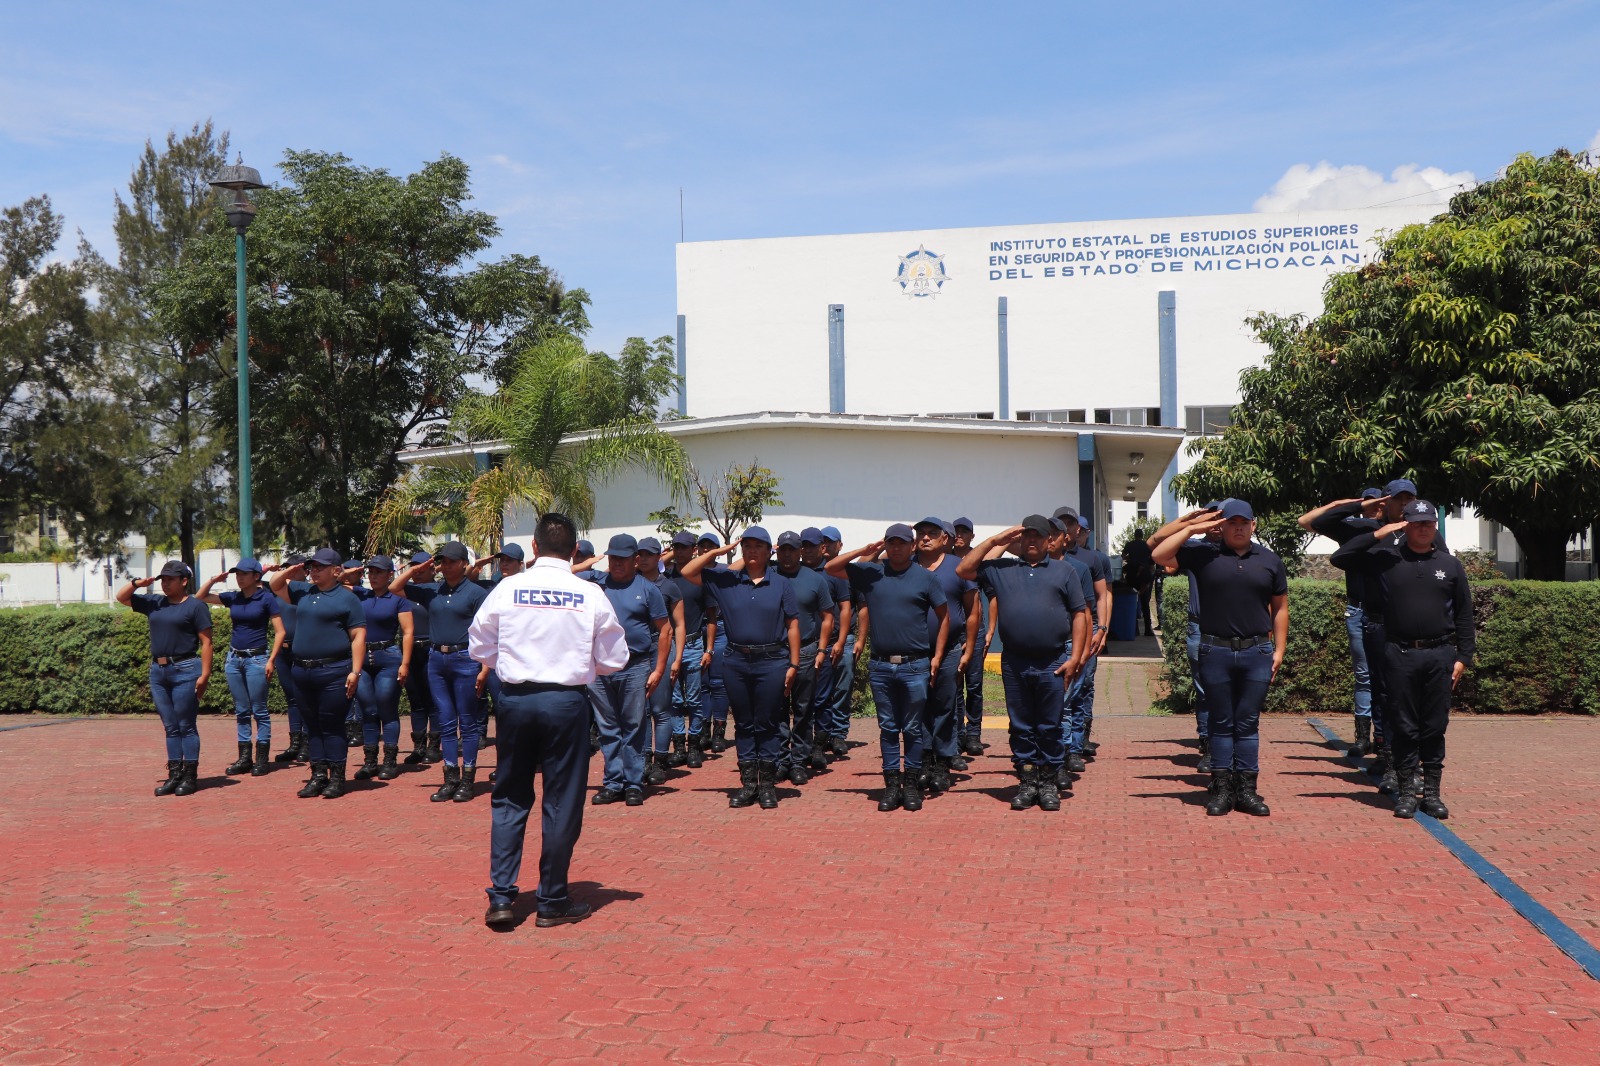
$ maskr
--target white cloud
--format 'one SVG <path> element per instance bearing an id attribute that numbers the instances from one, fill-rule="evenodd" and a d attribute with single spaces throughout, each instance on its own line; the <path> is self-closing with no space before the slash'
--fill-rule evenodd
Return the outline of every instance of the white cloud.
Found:
<path id="1" fill-rule="evenodd" d="M 1409 164 L 1397 167 L 1386 179 L 1382 173 L 1361 165 L 1336 166 L 1323 160 L 1315 165 L 1299 163 L 1290 167 L 1268 192 L 1254 202 L 1254 210 L 1262 212 L 1364 208 L 1398 201 L 1409 204 L 1444 204 L 1463 187 L 1476 184 L 1475 176 L 1469 171 L 1449 173 L 1439 168 Z"/>

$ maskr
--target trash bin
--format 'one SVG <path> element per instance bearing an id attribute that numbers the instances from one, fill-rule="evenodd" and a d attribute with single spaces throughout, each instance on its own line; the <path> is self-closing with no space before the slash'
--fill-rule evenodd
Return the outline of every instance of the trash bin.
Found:
<path id="1" fill-rule="evenodd" d="M 1113 596 L 1112 615 L 1109 627 L 1109 639 L 1121 641 L 1131 641 L 1137 638 L 1139 613 L 1138 592 L 1132 587 L 1118 583 L 1113 586 Z"/>

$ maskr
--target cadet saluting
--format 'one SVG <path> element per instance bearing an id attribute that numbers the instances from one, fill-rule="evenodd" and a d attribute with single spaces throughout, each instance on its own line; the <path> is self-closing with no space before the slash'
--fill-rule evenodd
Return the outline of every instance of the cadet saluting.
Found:
<path id="1" fill-rule="evenodd" d="M 1259 720 L 1270 683 L 1283 660 L 1288 631 L 1287 573 L 1279 556 L 1253 540 L 1255 522 L 1252 508 L 1244 501 L 1228 498 L 1215 518 L 1206 511 L 1152 550 L 1156 565 L 1175 563 L 1190 573 L 1198 588 L 1200 637 L 1199 666 L 1208 713 L 1212 778 L 1206 813 L 1217 817 L 1234 810 L 1265 817 L 1271 811 L 1256 789 L 1259 772 Z M 1188 541 L 1220 529 L 1220 543 Z"/>
<path id="2" fill-rule="evenodd" d="M 579 921 L 591 913 L 589 905 L 570 900 L 567 884 L 572 853 L 581 831 L 588 761 L 589 685 L 600 675 L 615 673 L 630 660 L 626 638 L 607 597 L 570 572 L 577 530 L 569 518 L 549 512 L 540 518 L 535 534 L 536 560 L 529 570 L 507 577 L 492 591 L 468 628 L 470 655 L 500 678 L 501 703 L 497 710 L 497 776 L 492 797 L 491 878 L 485 924 L 499 928 L 513 923 L 527 819 L 533 800 L 534 770 L 542 769 L 544 792 L 536 926 L 547 927 Z"/>
<path id="3" fill-rule="evenodd" d="M 414 640 L 413 606 L 408 599 L 391 591 L 396 566 L 388 556 L 375 555 L 366 562 L 371 588 L 357 588 L 357 596 L 362 600 L 367 622 L 366 657 L 356 695 L 363 719 L 363 764 L 354 775 L 357 780 L 376 778 L 387 781 L 398 777 L 399 693 L 409 677 Z M 381 740 L 384 759 L 381 769 L 377 760 Z"/>
<path id="4" fill-rule="evenodd" d="M 226 768 L 225 773 L 263 776 L 269 771 L 271 726 L 267 700 L 269 686 L 286 632 L 278 598 L 262 586 L 263 567 L 256 559 L 245 557 L 227 572 L 209 579 L 197 595 L 204 603 L 228 607 L 232 624 L 229 654 L 225 664 L 225 676 L 234 702 L 237 728 L 238 760 Z M 232 574 L 238 575 L 239 591 L 213 594 L 212 587 Z M 252 720 L 256 730 L 254 756 L 252 760 L 251 734 Z"/>
<path id="5" fill-rule="evenodd" d="M 118 591 L 117 600 L 149 619 L 151 661 L 149 676 L 152 696 L 166 736 L 167 778 L 155 790 L 155 795 L 190 795 L 196 791 L 200 744 L 197 727 L 198 706 L 209 680 L 213 655 L 210 612 L 203 602 L 188 594 L 189 567 L 175 560 L 165 563 L 158 577 L 131 581 Z M 160 581 L 162 596 L 135 596 L 135 591 Z"/>
<path id="6" fill-rule="evenodd" d="M 1385 603 L 1386 644 L 1383 663 L 1388 716 L 1399 785 L 1394 812 L 1396 817 L 1411 818 L 1419 808 L 1436 819 L 1449 817 L 1440 795 L 1451 694 L 1476 652 L 1470 585 L 1459 561 L 1436 545 L 1437 512 L 1430 502 L 1412 499 L 1404 508 L 1401 520 L 1351 539 L 1333 555 L 1334 565 L 1364 574 L 1367 586 L 1380 585 Z"/>

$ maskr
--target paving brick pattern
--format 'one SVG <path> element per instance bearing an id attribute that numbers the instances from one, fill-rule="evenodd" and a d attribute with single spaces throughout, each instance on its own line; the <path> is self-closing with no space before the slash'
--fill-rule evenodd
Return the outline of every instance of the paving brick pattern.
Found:
<path id="1" fill-rule="evenodd" d="M 231 721 L 205 721 L 204 790 L 188 800 L 149 796 L 163 759 L 154 719 L 99 720 L 0 734 L 0 1063 L 399 1062 L 877 1064 L 1064 1062 L 1382 1066 L 1408 1062 L 1581 1064 L 1600 1062 L 1600 987 L 1422 832 L 1371 803 L 1372 792 L 1297 718 L 1266 723 L 1270 819 L 1205 818 L 1184 719 L 1119 716 L 1096 725 L 1104 752 L 1060 814 L 1010 813 L 1003 732 L 956 790 L 916 814 L 875 812 L 875 748 L 865 747 L 771 811 L 726 809 L 732 757 L 677 777 L 643 808 L 590 808 L 574 871 L 576 896 L 599 906 L 581 925 L 495 934 L 482 926 L 489 803 L 429 804 L 433 772 L 360 787 L 341 801 L 295 800 L 299 771 L 223 784 L 219 768 L 232 758 Z M 1478 724 L 1452 731 L 1459 829 L 1505 867 L 1568 880 L 1567 909 L 1592 905 L 1592 806 L 1571 795 L 1537 817 L 1522 798 L 1488 799 L 1496 780 L 1543 792 L 1556 766 L 1499 769 L 1600 741 L 1600 723 L 1566 722 L 1474 769 L 1471 761 L 1506 751 Z"/>

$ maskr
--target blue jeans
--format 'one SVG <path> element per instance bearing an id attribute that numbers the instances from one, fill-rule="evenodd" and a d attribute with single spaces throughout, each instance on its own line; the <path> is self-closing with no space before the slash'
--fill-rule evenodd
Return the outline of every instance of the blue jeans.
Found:
<path id="1" fill-rule="evenodd" d="M 1093 717 L 1093 701 L 1095 690 L 1095 676 L 1099 655 L 1088 657 L 1068 690 L 1067 705 L 1070 721 L 1070 734 L 1067 740 L 1067 750 L 1081 754 L 1085 749 Z"/>
<path id="2" fill-rule="evenodd" d="M 293 681 L 292 658 L 287 640 L 275 660 L 275 675 L 285 698 L 288 728 L 291 734 L 304 732 L 304 721 L 300 710 L 298 694 Z"/>
<path id="3" fill-rule="evenodd" d="M 846 638 L 845 649 L 838 662 L 832 667 L 827 708 L 817 724 L 831 737 L 843 737 L 848 734 L 850 722 L 850 704 L 854 678 L 856 641 L 853 633 Z"/>
<path id="4" fill-rule="evenodd" d="M 1002 678 L 1010 724 L 1009 731 L 1013 760 L 1017 764 L 1059 768 L 1064 760 L 1063 727 L 1066 687 L 1062 677 L 1055 672 L 1066 662 L 1069 653 L 1064 649 L 1052 655 L 1025 655 L 1008 651 L 1002 651 Z"/>
<path id="5" fill-rule="evenodd" d="M 645 689 L 653 660 L 653 652 L 637 656 L 635 661 L 615 673 L 598 677 L 586 687 L 598 729 L 604 766 L 602 786 L 609 789 L 642 788 L 647 700 Z"/>
<path id="6" fill-rule="evenodd" d="M 399 646 L 369 651 L 364 669 L 358 681 L 357 701 L 362 713 L 364 744 L 375 745 L 381 742 L 388 746 L 397 746 L 399 741 L 399 716 L 398 711 L 401 687 L 397 677 L 402 655 Z"/>
<path id="7" fill-rule="evenodd" d="M 162 666 L 151 662 L 149 677 L 153 701 L 164 728 L 167 757 L 169 761 L 198 762 L 201 743 L 196 725 L 200 701 L 194 687 L 201 671 L 200 659 L 195 658 L 184 662 Z"/>
<path id="8" fill-rule="evenodd" d="M 267 702 L 269 684 L 266 674 L 268 655 L 264 653 L 254 656 L 242 657 L 230 650 L 225 665 L 225 677 L 233 699 L 237 726 L 237 742 L 248 743 L 252 738 L 252 719 L 255 724 L 255 740 L 260 743 L 269 743 L 271 738 L 271 725 Z"/>
<path id="9" fill-rule="evenodd" d="M 1195 710 L 1198 738 L 1204 740 L 1208 738 L 1209 732 L 1204 686 L 1199 667 L 1200 630 L 1198 621 L 1191 619 L 1186 626 L 1186 648 L 1189 664 L 1192 684 L 1195 691 Z"/>
<path id="10" fill-rule="evenodd" d="M 877 658 L 870 661 L 868 678 L 876 708 L 884 773 L 897 773 L 902 771 L 901 737 L 904 736 L 904 771 L 920 770 L 925 741 L 922 724 L 928 700 L 931 679 L 929 658 L 919 658 L 898 665 Z"/>
<path id="11" fill-rule="evenodd" d="M 980 642 L 975 649 L 958 690 L 958 731 L 964 735 L 981 734 L 983 717 L 983 687 L 984 661 L 987 649 L 980 635 Z"/>
<path id="12" fill-rule="evenodd" d="M 671 737 L 674 731 L 673 682 L 671 678 L 670 669 L 674 647 L 669 647 L 666 669 L 654 692 L 649 696 L 649 711 L 652 727 L 649 738 L 651 751 L 660 756 L 670 752 Z M 655 653 L 653 648 L 649 662 L 650 669 L 654 669 Z"/>
<path id="13" fill-rule="evenodd" d="M 508 904 L 516 898 L 527 822 L 534 798 L 534 773 L 542 772 L 544 792 L 541 814 L 540 880 L 536 899 L 541 908 L 567 901 L 570 860 L 581 831 L 589 752 L 588 737 L 590 706 L 584 688 L 520 683 L 503 692 L 497 707 L 497 774 L 491 801 L 491 885 L 487 891 L 492 904 Z"/>
<path id="14" fill-rule="evenodd" d="M 1364 637 L 1364 609 L 1358 605 L 1346 606 L 1345 617 L 1354 677 L 1354 712 L 1357 717 L 1372 717 L 1372 677 Z"/>
<path id="15" fill-rule="evenodd" d="M 962 682 L 959 660 L 965 645 L 957 644 L 947 648 L 937 674 L 932 676 L 921 725 L 925 748 L 941 758 L 950 758 L 958 754 L 959 692 Z"/>
<path id="16" fill-rule="evenodd" d="M 772 657 L 752 658 L 729 648 L 721 665 L 729 708 L 736 727 L 735 745 L 739 762 L 760 761 L 779 763 L 783 758 L 779 722 L 785 705 L 784 682 L 788 667 L 786 643 L 781 654 Z"/>
<path id="17" fill-rule="evenodd" d="M 414 733 L 439 732 L 438 714 L 432 697 L 429 668 L 431 645 L 423 640 L 414 640 L 411 665 L 405 687 L 410 709 L 410 731 Z"/>
<path id="18" fill-rule="evenodd" d="M 455 766 L 459 757 L 462 766 L 475 767 L 479 744 L 476 680 L 481 667 L 466 650 L 443 654 L 435 650 L 428 658 L 428 676 L 431 695 L 438 712 L 438 725 L 442 739 L 442 751 L 445 765 Z"/>
<path id="19" fill-rule="evenodd" d="M 1259 722 L 1271 679 L 1274 644 L 1270 640 L 1240 651 L 1202 644 L 1199 650 L 1201 674 L 1205 689 L 1212 763 L 1217 770 L 1259 772 Z"/>
<path id="20" fill-rule="evenodd" d="M 312 762 L 341 766 L 346 765 L 348 746 L 345 737 L 345 725 L 351 701 L 344 694 L 350 663 L 348 659 L 341 659 L 330 664 L 316 667 L 293 665 L 294 681 L 300 700 L 304 726 L 308 737 L 309 756 Z"/>
<path id="21" fill-rule="evenodd" d="M 686 640 L 679 677 L 672 690 L 672 735 L 676 736 L 698 732 L 706 717 L 700 662 L 704 652 L 704 636 L 697 636 Z"/>
<path id="22" fill-rule="evenodd" d="M 729 700 L 724 683 L 722 669 L 727 657 L 726 647 L 727 643 L 725 635 L 719 631 L 713 645 L 713 657 L 706 675 L 703 680 L 704 692 L 707 713 L 711 721 L 726 721 L 729 710 Z"/>

